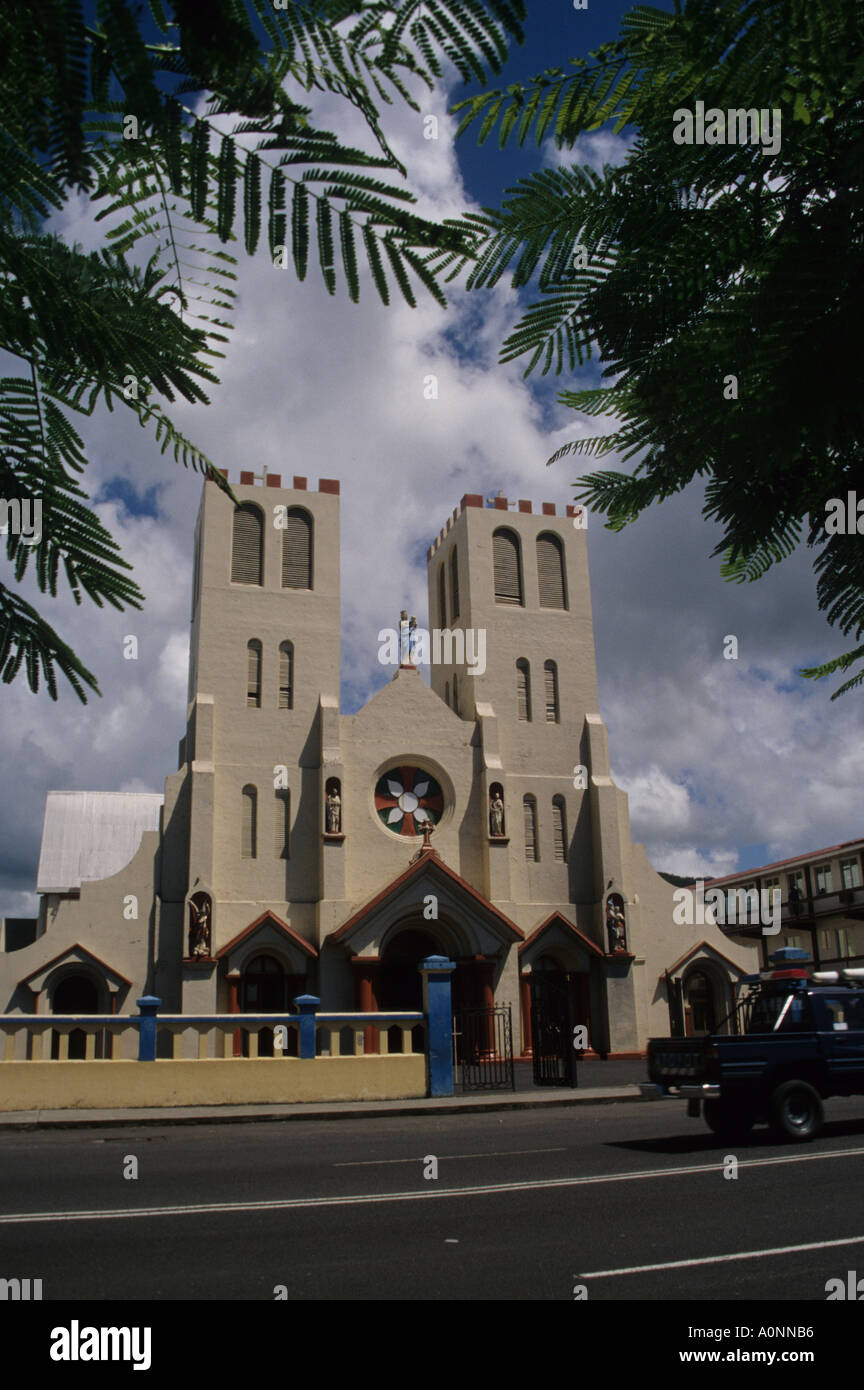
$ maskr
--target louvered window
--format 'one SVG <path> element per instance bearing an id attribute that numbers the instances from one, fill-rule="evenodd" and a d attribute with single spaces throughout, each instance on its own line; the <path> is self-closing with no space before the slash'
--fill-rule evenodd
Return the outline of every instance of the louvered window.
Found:
<path id="1" fill-rule="evenodd" d="M 517 716 L 520 721 L 531 721 L 530 667 L 527 661 L 523 659 L 516 662 L 517 684 Z"/>
<path id="2" fill-rule="evenodd" d="M 545 661 L 544 667 L 546 722 L 559 723 L 558 681 L 557 666 L 554 661 Z"/>
<path id="3" fill-rule="evenodd" d="M 454 673 L 453 680 L 453 710 L 458 715 L 460 714 L 459 701 L 459 695 L 458 674 Z"/>
<path id="4" fill-rule="evenodd" d="M 255 786 L 247 785 L 242 791 L 242 821 L 241 844 L 241 859 L 253 859 L 257 857 L 257 792 Z"/>
<path id="5" fill-rule="evenodd" d="M 250 708 L 260 708 L 261 702 L 261 682 L 262 648 L 261 643 L 256 640 L 250 640 L 247 645 L 247 686 L 246 705 Z"/>
<path id="6" fill-rule="evenodd" d="M 559 861 L 566 861 L 566 816 L 564 798 L 557 796 L 553 800 L 552 808 L 553 814 L 553 846 L 554 860 Z"/>
<path id="7" fill-rule="evenodd" d="M 282 541 L 282 588 L 312 589 L 312 520 L 308 513 L 298 508 L 292 508 L 287 512 Z"/>
<path id="8" fill-rule="evenodd" d="M 446 573 L 443 561 L 439 567 L 438 581 L 439 589 L 439 603 L 440 625 L 442 629 L 447 628 L 446 591 Z"/>
<path id="9" fill-rule="evenodd" d="M 536 801 L 533 796 L 528 795 L 523 798 L 524 833 L 525 839 L 525 856 L 527 861 L 536 862 L 539 858 L 537 844 L 537 824 Z"/>
<path id="10" fill-rule="evenodd" d="M 235 509 L 233 521 L 231 582 L 255 585 L 262 585 L 263 519 L 259 509 L 250 504 L 245 504 Z"/>
<path id="11" fill-rule="evenodd" d="M 283 709 L 293 709 L 294 652 L 293 643 L 284 641 L 279 647 L 279 699 L 278 708 Z"/>
<path id="12" fill-rule="evenodd" d="M 459 617 L 459 592 L 457 548 L 454 546 L 451 552 L 450 561 L 450 576 L 452 621 Z"/>
<path id="13" fill-rule="evenodd" d="M 290 840 L 290 792 L 286 790 L 280 790 L 275 793 L 275 853 L 277 858 L 289 858 Z"/>
<path id="14" fill-rule="evenodd" d="M 540 606 L 561 609 L 566 607 L 563 548 L 559 538 L 551 534 L 542 534 L 537 541 L 537 556 Z"/>
<path id="15" fill-rule="evenodd" d="M 506 603 L 521 605 L 523 601 L 521 571 L 518 537 L 510 530 L 498 530 L 493 535 L 494 588 L 496 601 Z"/>

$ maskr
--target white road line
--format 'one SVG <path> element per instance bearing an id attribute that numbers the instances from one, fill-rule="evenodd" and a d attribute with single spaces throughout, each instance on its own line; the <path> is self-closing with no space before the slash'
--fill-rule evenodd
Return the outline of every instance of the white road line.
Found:
<path id="1" fill-rule="evenodd" d="M 553 1152 L 566 1152 L 567 1145 L 553 1148 L 544 1148 L 513 1151 L 501 1151 L 485 1153 L 458 1154 L 454 1155 L 446 1154 L 436 1156 L 439 1162 L 444 1160 L 482 1158 L 535 1154 Z M 387 1160 L 377 1160 L 342 1162 L 330 1165 L 337 1168 L 359 1166 L 381 1166 L 391 1164 L 415 1164 L 424 1162 L 423 1157 L 413 1157 Z"/>
<path id="2" fill-rule="evenodd" d="M 833 1248 L 864 1243 L 864 1235 L 853 1237 L 773 1248 L 645 1265 L 611 1270 L 586 1272 L 576 1276 L 582 1279 L 614 1277 L 625 1275 L 728 1262 Z"/>
<path id="3" fill-rule="evenodd" d="M 525 1191 L 534 1191 L 672 1177 L 686 1177 L 697 1174 L 724 1171 L 722 1162 L 667 1169 L 616 1173 L 612 1174 L 449 1188 L 440 1187 L 399 1193 L 369 1194 L 269 1200 L 256 1202 L 207 1203 L 194 1205 L 62 1212 L 40 1212 L 0 1215 L 0 1225 L 139 1218 L 145 1217 L 284 1210 L 413 1201 Z M 798 1154 L 751 1160 L 739 1160 L 739 1169 L 864 1156 L 864 1148 L 805 1154 Z"/>

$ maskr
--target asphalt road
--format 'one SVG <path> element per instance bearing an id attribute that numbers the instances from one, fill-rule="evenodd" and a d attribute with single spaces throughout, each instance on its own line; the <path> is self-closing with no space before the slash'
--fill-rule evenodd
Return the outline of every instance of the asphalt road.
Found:
<path id="1" fill-rule="evenodd" d="M 828 1102 L 825 1133 L 812 1145 L 780 1145 L 763 1129 L 745 1146 L 723 1145 L 678 1104 L 593 1105 L 561 1110 L 304 1122 L 6 1133 L 0 1136 L 0 1277 L 43 1278 L 43 1300 L 93 1299 L 272 1300 L 279 1285 L 291 1300 L 574 1300 L 574 1288 L 583 1285 L 589 1301 L 668 1300 L 826 1301 L 825 1282 L 864 1268 L 864 1098 Z"/>

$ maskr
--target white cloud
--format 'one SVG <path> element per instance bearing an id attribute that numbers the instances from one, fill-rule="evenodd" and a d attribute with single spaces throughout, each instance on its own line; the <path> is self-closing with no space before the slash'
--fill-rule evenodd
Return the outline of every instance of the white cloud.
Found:
<path id="1" fill-rule="evenodd" d="M 607 427 L 556 407 L 550 429 L 520 362 L 498 366 L 498 346 L 521 312 L 507 285 L 469 295 L 450 286 L 451 309 L 445 313 L 421 290 L 416 310 L 396 301 L 385 309 L 365 278 L 359 304 L 327 295 L 314 258 L 305 282 L 272 267 L 264 250 L 251 262 L 240 252 L 238 322 L 209 409 L 180 402 L 169 410 L 179 427 L 237 480 L 240 468 L 262 471 L 341 479 L 343 675 L 349 713 L 393 674 L 377 663 L 377 631 L 395 624 L 404 606 L 426 626 L 425 550 L 466 491 L 569 503 L 575 478 L 599 466 L 577 455 L 548 470 L 544 462 L 560 443 Z M 629 793 L 635 838 L 645 842 L 658 867 L 681 873 L 724 873 L 736 868 L 739 847 L 768 844 L 772 858 L 848 838 L 857 832 L 864 759 L 855 695 L 829 707 L 826 689 L 805 687 L 794 676 L 795 667 L 842 650 L 816 611 L 808 556 L 799 555 L 755 586 L 725 586 L 709 554 L 719 535 L 700 518 L 701 493 L 694 487 L 613 536 L 592 516 L 588 534 L 602 713 L 609 726 L 612 761 Z M 93 497 L 107 479 L 126 478 L 142 494 L 156 484 L 158 516 L 132 516 L 117 500 L 98 505 L 147 598 L 140 614 L 26 592 L 97 676 L 104 696 L 83 706 L 62 685 L 59 702 L 31 695 L 23 679 L 4 689 L 5 713 L 0 740 L 7 785 L 16 788 L 16 808 L 0 835 L 0 911 L 13 915 L 34 881 L 45 795 L 49 789 L 161 790 L 183 732 L 193 533 L 202 479 L 159 454 L 151 438 L 120 411 L 84 423 L 90 461 L 84 481 Z M 402 107 L 383 118 L 429 216 L 456 216 L 466 205 L 444 95 L 424 96 L 420 116 Z M 620 162 L 627 142 L 602 132 L 583 138 L 565 161 Z M 355 112 L 326 96 L 322 120 L 357 143 L 365 139 Z M 95 244 L 88 210 L 78 199 L 63 213 L 66 230 L 84 244 Z M 722 660 L 723 636 L 731 632 L 741 639 L 738 663 Z M 438 140 L 423 140 L 424 114 L 438 116 Z M 123 660 L 123 637 L 138 636 L 138 660 Z M 424 400 L 424 377 L 438 376 L 438 400 Z"/>
<path id="2" fill-rule="evenodd" d="M 544 164 L 555 166 L 587 165 L 600 175 L 605 165 L 618 166 L 624 163 L 635 140 L 635 135 L 614 134 L 610 129 L 580 135 L 571 147 L 558 148 L 553 138 L 545 140 L 542 146 Z"/>

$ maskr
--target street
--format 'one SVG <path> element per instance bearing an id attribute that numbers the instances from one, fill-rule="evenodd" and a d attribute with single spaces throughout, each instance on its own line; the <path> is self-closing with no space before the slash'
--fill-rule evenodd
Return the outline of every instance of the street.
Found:
<path id="1" fill-rule="evenodd" d="M 281 1293 L 290 1300 L 573 1300 L 581 1285 L 588 1300 L 826 1300 L 825 1283 L 864 1266 L 864 1199 L 860 1177 L 864 1145 L 864 1099 L 830 1101 L 825 1131 L 814 1144 L 782 1145 L 761 1129 L 747 1146 L 722 1144 L 680 1104 L 629 1103 L 468 1114 L 341 1120 L 4 1132 L 0 1137 L 0 1277 L 42 1278 L 44 1300 L 93 1299 L 272 1300 Z"/>

